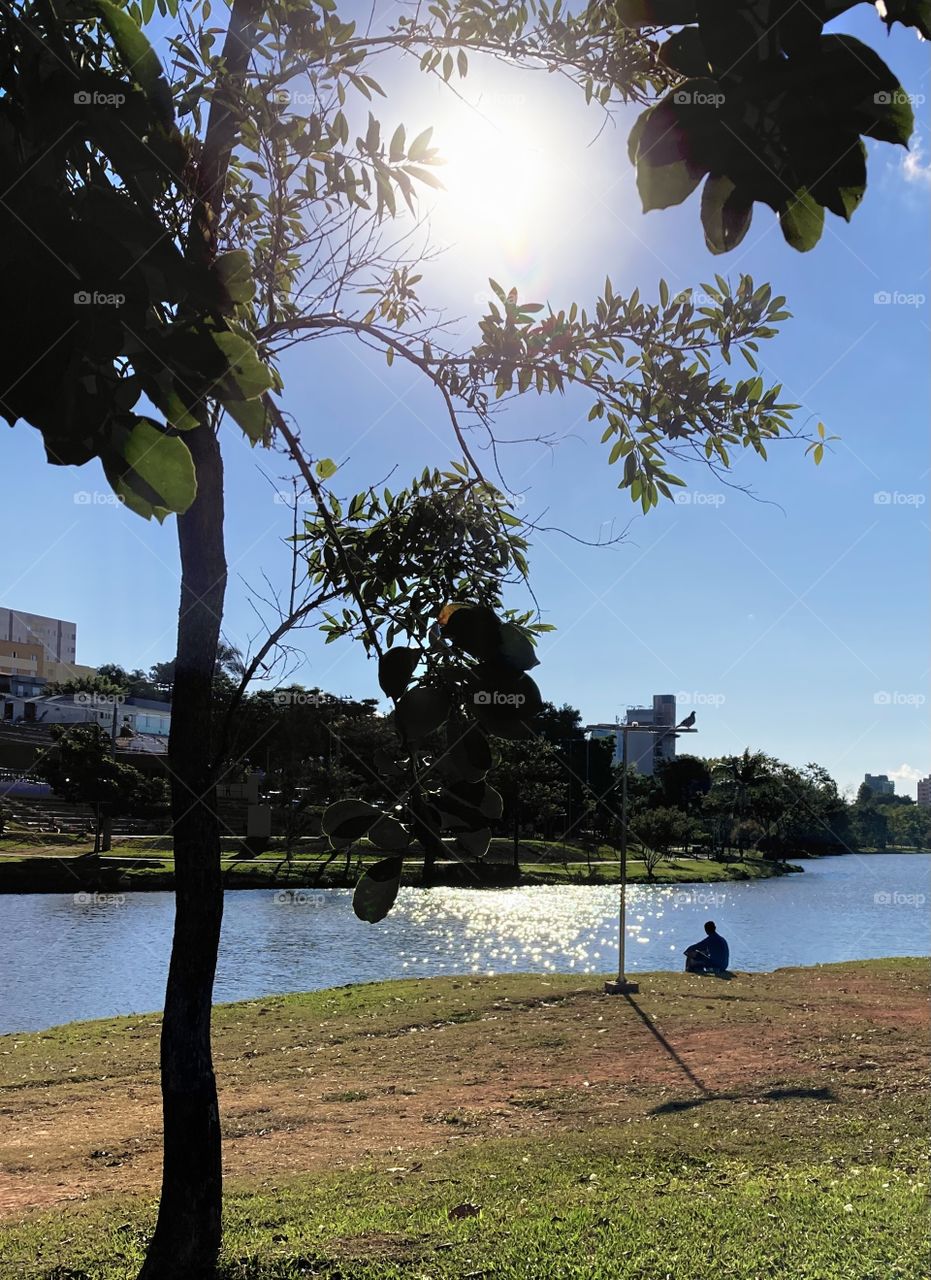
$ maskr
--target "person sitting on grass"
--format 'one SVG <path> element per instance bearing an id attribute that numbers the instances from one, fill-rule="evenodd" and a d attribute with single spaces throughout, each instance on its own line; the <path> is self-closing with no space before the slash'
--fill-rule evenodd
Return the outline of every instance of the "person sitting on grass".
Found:
<path id="1" fill-rule="evenodd" d="M 729 968 L 729 948 L 725 939 L 717 933 L 714 921 L 707 921 L 704 926 L 707 935 L 701 942 L 691 945 L 684 953 L 686 958 L 685 971 L 693 973 L 723 973 Z"/>

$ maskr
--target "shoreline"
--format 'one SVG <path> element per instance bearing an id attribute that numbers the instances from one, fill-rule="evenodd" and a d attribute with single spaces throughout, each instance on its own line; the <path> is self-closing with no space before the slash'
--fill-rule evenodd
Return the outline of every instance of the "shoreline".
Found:
<path id="1" fill-rule="evenodd" d="M 161 892 L 174 890 L 173 859 L 159 855 L 72 855 L 64 858 L 48 854 L 4 855 L 0 850 L 0 895 L 43 893 L 80 893 Z M 492 862 L 481 864 L 437 863 L 432 887 L 453 887 L 480 890 L 548 885 L 597 886 L 621 884 L 616 861 L 606 860 L 539 863 L 528 860 L 516 875 L 513 866 Z M 378 853 L 355 859 L 347 870 L 344 858 L 321 869 L 320 860 L 294 860 L 289 863 L 273 856 L 221 858 L 225 889 L 325 890 L 354 888 L 361 872 L 378 860 Z M 709 884 L 743 882 L 802 873 L 804 868 L 790 862 L 751 857 L 727 861 L 680 856 L 664 860 L 650 878 L 641 860 L 628 860 L 628 884 L 644 885 Z M 421 863 L 413 858 L 408 861 L 401 885 L 421 888 Z"/>
<path id="2" fill-rule="evenodd" d="M 69 846 L 60 856 L 51 843 L 32 853 L 19 844 L 7 853 L 0 840 L 0 896 L 39 893 L 76 893 L 163 892 L 174 889 L 174 872 L 170 841 L 165 839 L 141 854 L 117 843 L 114 852 L 98 856 Z M 325 865 L 317 852 L 301 852 L 289 861 L 272 849 L 257 854 L 232 841 L 220 857 L 225 889 L 325 890 L 354 888 L 361 873 L 384 855 L 366 850 L 354 856 L 348 867 L 342 855 Z M 520 873 L 501 859 L 465 865 L 454 861 L 437 863 L 433 887 L 454 887 L 478 890 L 554 885 L 591 886 L 620 885 L 617 859 L 601 856 L 587 860 L 582 849 L 570 848 L 568 861 L 539 861 L 539 851 L 529 845 L 522 848 Z M 826 857 L 928 856 L 929 851 L 912 847 L 858 850 L 845 849 L 822 853 L 795 852 L 780 860 L 751 856 L 726 860 L 678 854 L 662 861 L 651 878 L 641 858 L 628 859 L 628 883 L 635 885 L 721 884 L 761 880 L 804 872 L 806 863 L 815 863 Z M 422 861 L 409 857 L 401 885 L 422 888 Z"/>

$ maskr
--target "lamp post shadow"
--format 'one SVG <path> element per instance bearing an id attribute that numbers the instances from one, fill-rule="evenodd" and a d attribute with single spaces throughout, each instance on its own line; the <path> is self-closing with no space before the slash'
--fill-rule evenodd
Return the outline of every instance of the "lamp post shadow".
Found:
<path id="1" fill-rule="evenodd" d="M 696 1098 L 676 1100 L 661 1104 L 651 1110 L 650 1115 L 667 1114 L 690 1110 L 714 1101 L 734 1101 L 751 1097 L 751 1093 L 716 1092 L 708 1088 L 681 1057 L 674 1047 L 629 994 L 623 993 L 627 1002 L 650 1033 L 698 1092 L 700 1096 Z M 755 1092 L 752 1096 L 762 1097 L 774 1101 L 790 1098 L 806 1098 L 827 1102 L 835 1101 L 838 1095 L 829 1087 L 799 1088 L 776 1088 Z"/>

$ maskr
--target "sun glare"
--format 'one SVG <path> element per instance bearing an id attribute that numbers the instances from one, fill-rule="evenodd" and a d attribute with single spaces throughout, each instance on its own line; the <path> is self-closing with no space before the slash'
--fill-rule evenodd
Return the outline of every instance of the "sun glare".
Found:
<path id="1" fill-rule="evenodd" d="M 504 125 L 475 113 L 472 118 L 454 122 L 436 138 L 445 160 L 441 175 L 447 194 L 450 218 L 472 234 L 482 234 L 504 239 L 523 240 L 540 230 L 547 196 L 547 167 L 544 140 L 531 129 L 519 122 Z"/>
<path id="2" fill-rule="evenodd" d="M 549 270 L 565 243 L 565 214 L 569 206 L 567 164 L 559 156 L 559 129 L 517 95 L 510 100 L 488 93 L 472 106 L 462 102 L 449 105 L 434 118 L 433 143 L 445 162 L 436 171 L 445 188 L 436 198 L 431 215 L 431 227 L 438 244 L 449 249 L 448 266 L 457 274 L 465 277 L 499 275 L 524 291 L 544 287 Z"/>

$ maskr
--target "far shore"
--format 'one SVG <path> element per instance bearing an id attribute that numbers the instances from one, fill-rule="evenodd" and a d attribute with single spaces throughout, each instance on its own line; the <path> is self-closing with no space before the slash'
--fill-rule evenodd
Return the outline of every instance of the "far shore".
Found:
<path id="1" fill-rule="evenodd" d="M 109 853 L 95 856 L 91 850 L 53 844 L 32 847 L 0 840 L 0 893 L 164 891 L 174 888 L 174 866 L 170 837 L 150 841 L 117 842 Z M 439 862 L 434 870 L 433 884 L 480 889 L 537 885 L 612 885 L 620 882 L 617 854 L 603 846 L 589 855 L 583 848 L 567 845 L 555 859 L 551 846 L 527 841 L 519 847 L 519 868 L 514 867 L 509 843 L 506 861 L 499 849 L 494 859 L 466 866 L 457 861 Z M 237 841 L 227 841 L 220 858 L 226 889 L 332 889 L 353 887 L 364 869 L 384 855 L 367 849 L 327 861 L 319 851 L 294 850 L 289 859 L 282 849 L 253 853 Z M 641 857 L 628 857 L 628 882 L 634 884 L 712 883 L 755 880 L 800 872 L 802 868 L 789 861 L 778 861 L 751 854 L 726 860 L 673 854 L 650 869 Z M 405 860 L 404 885 L 422 885 L 422 860 L 414 855 Z"/>
<path id="2" fill-rule="evenodd" d="M 171 891 L 174 887 L 174 863 L 171 837 L 117 838 L 110 852 L 96 857 L 87 842 L 55 836 L 32 841 L 17 837 L 0 839 L 0 894 Z M 493 857 L 481 863 L 440 862 L 435 869 L 433 885 L 480 889 L 542 885 L 617 885 L 620 881 L 617 852 L 604 844 L 592 852 L 578 845 L 553 846 L 542 841 L 521 841 L 517 870 L 514 866 L 511 841 L 493 841 Z M 226 889 L 342 889 L 354 887 L 363 870 L 385 855 L 364 845 L 348 857 L 342 853 L 328 862 L 317 839 L 299 843 L 288 858 L 285 850 L 273 846 L 260 852 L 249 849 L 241 839 L 229 836 L 222 841 L 221 864 Z M 804 865 L 825 856 L 880 856 L 886 854 L 926 854 L 926 850 L 907 848 L 882 849 L 835 849 L 820 855 L 801 850 L 777 861 L 753 852 L 731 858 L 713 858 L 675 853 L 654 866 L 651 874 L 638 849 L 627 858 L 629 884 L 707 884 L 766 879 L 804 871 Z M 405 862 L 403 885 L 422 886 L 422 859 L 414 853 Z"/>

